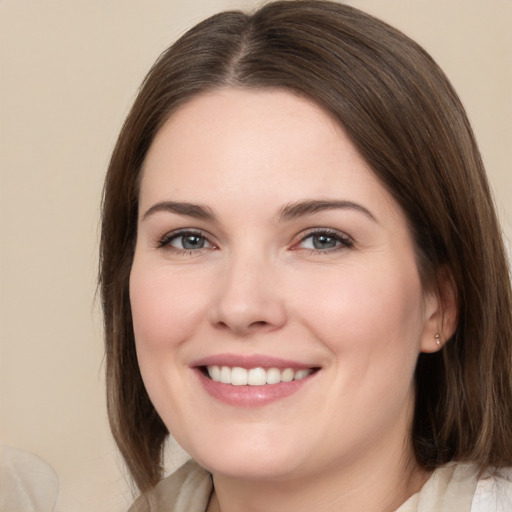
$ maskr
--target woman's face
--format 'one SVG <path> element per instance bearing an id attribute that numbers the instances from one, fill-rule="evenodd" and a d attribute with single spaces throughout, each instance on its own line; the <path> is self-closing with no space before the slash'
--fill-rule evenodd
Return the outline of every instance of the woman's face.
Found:
<path id="1" fill-rule="evenodd" d="M 141 185 L 138 235 L 130 282 L 130 296 L 139 366 L 151 400 L 173 436 L 197 460 L 215 474 L 251 478 L 292 478 L 388 457 L 401 457 L 407 451 L 414 402 L 413 375 L 419 352 L 435 346 L 437 299 L 422 289 L 411 239 L 402 210 L 371 172 L 341 128 L 316 104 L 282 90 L 240 90 L 227 88 L 196 97 L 178 110 L 157 134 L 145 161 Z"/>

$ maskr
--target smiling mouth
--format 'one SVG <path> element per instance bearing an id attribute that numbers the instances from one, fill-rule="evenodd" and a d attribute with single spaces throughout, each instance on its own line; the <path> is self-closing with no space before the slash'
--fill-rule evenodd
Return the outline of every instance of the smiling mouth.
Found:
<path id="1" fill-rule="evenodd" d="M 306 368 L 296 370 L 292 368 L 279 368 L 273 367 L 269 368 L 257 367 L 248 369 L 240 367 L 219 366 L 215 365 L 210 365 L 202 367 L 203 374 L 214 382 L 236 386 L 258 386 L 275 385 L 281 383 L 288 383 L 294 381 L 301 380 L 311 375 L 316 372 L 319 368 Z"/>

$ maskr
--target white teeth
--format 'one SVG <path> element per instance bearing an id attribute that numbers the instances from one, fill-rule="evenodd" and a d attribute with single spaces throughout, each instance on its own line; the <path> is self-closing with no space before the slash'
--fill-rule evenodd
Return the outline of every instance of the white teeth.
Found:
<path id="1" fill-rule="evenodd" d="M 275 368 L 271 368 L 266 371 L 266 383 L 269 384 L 276 384 L 280 382 L 281 382 L 281 373 L 279 369 Z"/>
<path id="2" fill-rule="evenodd" d="M 253 368 L 248 371 L 248 376 L 247 383 L 252 386 L 260 386 L 266 384 L 266 371 L 262 368 Z"/>
<path id="3" fill-rule="evenodd" d="M 287 368 L 283 370 L 281 374 L 281 381 L 286 382 L 291 382 L 294 378 L 295 373 L 292 368 Z"/>
<path id="4" fill-rule="evenodd" d="M 302 369 L 304 370 L 298 370 L 296 373 L 295 371 L 294 380 L 300 380 L 306 377 L 311 374 L 311 370 L 307 369 Z"/>
<path id="5" fill-rule="evenodd" d="M 219 367 L 217 366 L 210 366 L 212 367 L 208 367 L 208 371 L 211 378 L 216 381 L 220 381 L 221 375 L 221 371 Z"/>
<path id="6" fill-rule="evenodd" d="M 227 384 L 231 384 L 231 369 L 228 367 L 222 367 L 220 371 L 220 382 Z"/>
<path id="7" fill-rule="evenodd" d="M 208 374 L 213 381 L 238 386 L 248 385 L 253 386 L 257 386 L 277 384 L 281 382 L 290 382 L 294 380 L 300 380 L 310 375 L 314 371 L 311 369 L 301 369 L 296 371 L 291 368 L 286 368 L 282 370 L 275 368 L 270 368 L 266 370 L 260 367 L 254 368 L 248 370 L 240 367 L 216 366 L 207 366 L 207 370 Z"/>
<path id="8" fill-rule="evenodd" d="M 231 384 L 236 386 L 247 385 L 248 381 L 248 373 L 246 369 L 238 367 L 235 367 L 231 369 Z M 222 369 L 224 372 L 224 368 L 228 368 L 227 367 L 223 367 Z"/>

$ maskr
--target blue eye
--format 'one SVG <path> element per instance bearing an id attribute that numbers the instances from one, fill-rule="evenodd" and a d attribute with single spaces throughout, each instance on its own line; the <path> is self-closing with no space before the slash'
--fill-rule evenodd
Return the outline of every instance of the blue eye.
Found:
<path id="1" fill-rule="evenodd" d="M 159 243 L 160 247 L 170 248 L 171 250 L 182 251 L 198 251 L 202 249 L 214 248 L 214 245 L 209 242 L 203 234 L 191 231 L 182 231 L 177 233 L 171 233 L 162 238 Z"/>
<path id="2" fill-rule="evenodd" d="M 338 232 L 326 231 L 318 231 L 312 232 L 307 235 L 299 242 L 298 247 L 304 249 L 318 251 L 330 251 L 338 249 L 352 247 L 353 243 L 347 236 Z"/>

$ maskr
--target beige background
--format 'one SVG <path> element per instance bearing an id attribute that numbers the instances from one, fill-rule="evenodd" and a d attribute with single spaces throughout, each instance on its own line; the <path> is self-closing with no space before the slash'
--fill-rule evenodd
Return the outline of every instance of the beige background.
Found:
<path id="1" fill-rule="evenodd" d="M 0 439 L 13 446 L 36 452 L 50 462 L 60 475 L 62 488 L 58 511 L 124 511 L 131 498 L 108 429 L 104 408 L 101 325 L 95 293 L 99 206 L 103 176 L 114 141 L 140 82 L 157 55 L 178 35 L 205 16 L 224 8 L 256 5 L 250 1 L 193 0 L 97 1 L 0 0 L 0 412 Z M 512 137 L 512 0 L 355 0 L 347 2 L 377 15 L 400 28 L 424 45 L 447 72 L 467 107 L 485 158 L 507 235 L 512 234 L 512 179 L 510 164 Z"/>

